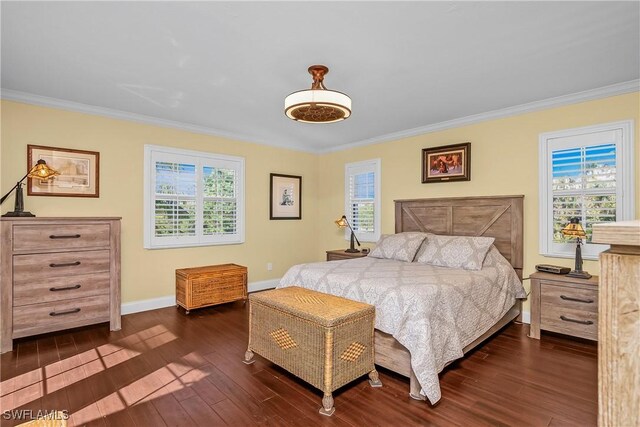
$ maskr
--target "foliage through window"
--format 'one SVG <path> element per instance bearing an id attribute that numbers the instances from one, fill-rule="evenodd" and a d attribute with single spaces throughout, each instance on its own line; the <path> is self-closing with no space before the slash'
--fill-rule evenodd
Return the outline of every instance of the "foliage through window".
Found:
<path id="1" fill-rule="evenodd" d="M 189 151 L 149 145 L 145 148 L 145 248 L 152 248 L 241 243 L 244 239 L 243 228 L 243 193 L 244 159 L 236 157 Z"/>
<path id="2" fill-rule="evenodd" d="M 380 236 L 380 159 L 374 160 L 347 164 L 345 170 L 345 214 L 357 236 L 362 241 L 377 241 Z M 349 233 L 344 234 L 347 238 Z"/>
<path id="3" fill-rule="evenodd" d="M 586 257 L 594 257 L 606 247 L 591 242 L 593 224 L 631 219 L 633 215 L 633 163 L 625 160 L 627 156 L 633 158 L 631 139 L 631 125 L 627 121 L 613 124 L 542 134 L 540 140 L 540 162 L 541 169 L 540 200 L 541 204 L 540 219 L 541 250 L 543 254 L 554 256 L 572 256 L 575 252 L 575 238 L 565 237 L 561 230 L 569 223 L 571 218 L 578 217 L 587 235 L 583 252 Z"/>

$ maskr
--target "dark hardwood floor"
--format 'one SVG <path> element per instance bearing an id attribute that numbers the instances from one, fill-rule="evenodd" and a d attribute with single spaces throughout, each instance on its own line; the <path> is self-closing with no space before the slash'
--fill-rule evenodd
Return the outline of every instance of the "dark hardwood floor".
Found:
<path id="1" fill-rule="evenodd" d="M 526 337 L 528 326 L 512 324 L 465 358 L 451 365 L 441 374 L 442 400 L 435 406 L 408 398 L 408 379 L 381 369 L 382 388 L 370 388 L 365 378 L 334 392 L 336 411 L 333 417 L 318 415 L 322 393 L 258 356 L 253 366 L 242 363 L 247 340 L 248 305 L 233 303 L 216 307 L 193 311 L 187 317 L 181 309 L 169 308 L 124 316 L 122 330 L 112 333 L 103 325 L 16 341 L 16 350 L 1 356 L 1 410 L 68 410 L 70 426 L 176 426 L 257 425 L 298 426 L 327 425 L 357 426 L 424 425 L 453 426 L 587 426 L 596 424 L 597 398 L 597 345 L 546 333 L 540 342 Z M 2 427 L 25 422 L 6 418 L 8 413 L 2 412 Z"/>

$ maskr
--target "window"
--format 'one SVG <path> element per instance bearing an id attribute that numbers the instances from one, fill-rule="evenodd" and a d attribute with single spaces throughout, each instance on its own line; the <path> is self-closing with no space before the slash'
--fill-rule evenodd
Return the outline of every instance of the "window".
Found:
<path id="1" fill-rule="evenodd" d="M 242 243 L 244 238 L 244 158 L 225 156 L 210 153 L 182 150 L 161 146 L 145 145 L 145 220 L 144 242 L 147 249 Z"/>
<path id="2" fill-rule="evenodd" d="M 345 213 L 356 235 L 360 241 L 375 242 L 380 238 L 380 158 L 366 161 L 346 164 L 345 169 Z M 350 239 L 350 232 L 347 228 L 345 232 L 345 238 Z"/>
<path id="3" fill-rule="evenodd" d="M 606 245 L 591 243 L 592 225 L 596 223 L 617 221 L 633 219 L 634 209 L 633 128 L 633 121 L 615 123 L 548 133 L 540 135 L 540 243 L 541 253 L 548 256 L 571 257 L 575 256 L 575 239 L 568 239 L 563 236 L 561 231 L 571 218 L 578 217 L 587 234 L 582 251 L 585 258 L 595 259 L 601 251 L 607 249 Z"/>

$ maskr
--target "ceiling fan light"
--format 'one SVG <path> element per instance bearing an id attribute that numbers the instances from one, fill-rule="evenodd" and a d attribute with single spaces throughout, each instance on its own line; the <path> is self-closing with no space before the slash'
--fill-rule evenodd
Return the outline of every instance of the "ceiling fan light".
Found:
<path id="1" fill-rule="evenodd" d="M 294 92 L 285 98 L 285 114 L 293 120 L 309 123 L 329 123 L 344 120 L 351 115 L 351 98 L 343 93 L 326 89 L 316 90 L 311 89 Z"/>
<path id="2" fill-rule="evenodd" d="M 328 67 L 319 65 L 309 67 L 309 72 L 315 78 L 311 89 L 298 91 L 288 95 L 285 99 L 285 112 L 286 116 L 293 120 L 308 123 L 330 123 L 345 120 L 351 115 L 351 98 L 345 94 L 337 91 L 329 90 L 324 87 L 323 80 L 324 74 L 328 73 Z"/>

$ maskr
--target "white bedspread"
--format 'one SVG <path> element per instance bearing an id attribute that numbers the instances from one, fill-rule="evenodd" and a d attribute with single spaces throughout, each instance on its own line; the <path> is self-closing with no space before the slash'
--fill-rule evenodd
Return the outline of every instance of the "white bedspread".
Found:
<path id="1" fill-rule="evenodd" d="M 369 257 L 347 260 L 296 265 L 288 270 L 277 287 L 299 286 L 372 304 L 376 309 L 375 328 L 390 334 L 410 351 L 412 367 L 422 388 L 422 392 L 433 404 L 441 398 L 438 374 L 449 362 L 463 356 L 463 348 L 489 329 L 513 306 L 516 298 L 525 298 L 526 294 L 514 270 L 493 246 L 479 272 Z"/>

